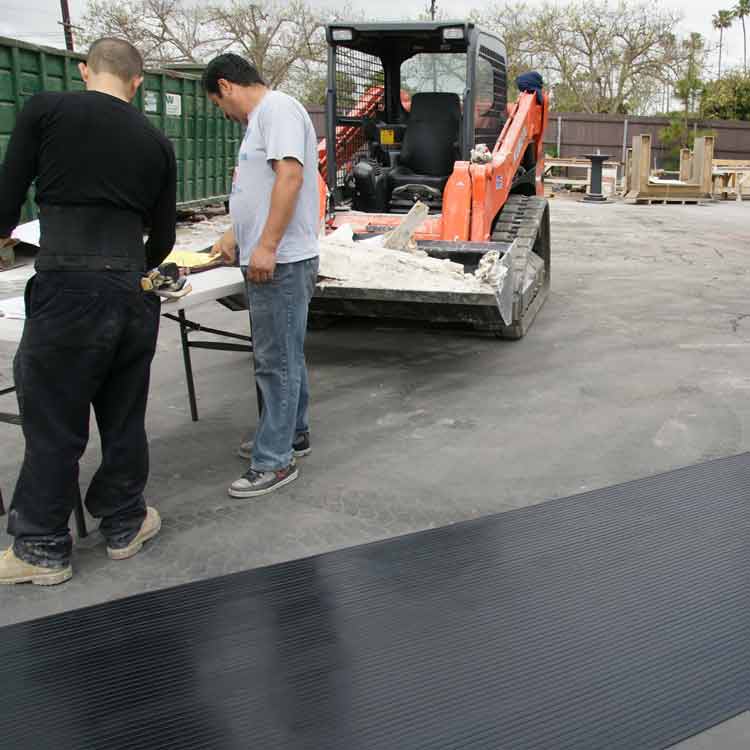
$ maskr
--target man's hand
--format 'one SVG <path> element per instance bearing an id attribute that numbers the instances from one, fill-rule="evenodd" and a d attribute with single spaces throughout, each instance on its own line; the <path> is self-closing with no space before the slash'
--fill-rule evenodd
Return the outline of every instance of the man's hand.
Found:
<path id="1" fill-rule="evenodd" d="M 234 264 L 236 259 L 236 243 L 233 229 L 230 229 L 214 243 L 210 253 L 211 257 L 221 256 L 226 263 L 230 265 Z"/>
<path id="2" fill-rule="evenodd" d="M 249 281 L 256 283 L 267 283 L 272 281 L 276 265 L 276 250 L 269 246 L 258 245 L 254 250 L 251 256 L 250 263 L 247 269 L 247 277 Z"/>
<path id="3" fill-rule="evenodd" d="M 0 249 L 8 247 L 13 247 L 18 244 L 18 240 L 14 238 L 4 238 L 0 237 Z"/>

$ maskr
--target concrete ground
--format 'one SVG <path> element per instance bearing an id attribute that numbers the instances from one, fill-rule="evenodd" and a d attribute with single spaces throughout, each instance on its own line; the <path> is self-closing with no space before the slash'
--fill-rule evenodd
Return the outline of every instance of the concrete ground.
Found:
<path id="1" fill-rule="evenodd" d="M 308 351 L 313 402 L 313 455 L 303 460 L 301 479 L 285 491 L 253 502 L 229 499 L 225 487 L 246 468 L 234 453 L 240 438 L 254 427 L 255 411 L 249 357 L 240 353 L 195 351 L 193 357 L 201 420 L 190 422 L 177 328 L 165 319 L 155 363 L 148 420 L 153 467 L 148 496 L 164 515 L 164 532 L 139 556 L 123 564 L 108 561 L 98 533 L 76 544 L 73 581 L 56 589 L 20 588 L 0 590 L 0 626 L 170 585 L 290 559 L 531 504 L 750 449 L 750 204 L 725 203 L 697 206 L 590 205 L 558 198 L 552 200 L 553 270 L 551 295 L 526 339 L 516 343 L 464 334 L 342 327 L 309 334 Z M 750 717 L 745 714 L 681 745 L 680 750 L 747 748 L 750 740 Z M 8 501 L 24 453 L 19 428 L 0 424 L 0 484 Z M 244 332 L 247 317 L 210 304 L 194 316 L 206 324 Z M 81 466 L 83 486 L 96 468 L 98 447 L 94 438 Z M 6 378 L 13 347 L 0 344 L 0 370 Z M 14 404 L 6 396 L 0 410 L 9 411 Z"/>

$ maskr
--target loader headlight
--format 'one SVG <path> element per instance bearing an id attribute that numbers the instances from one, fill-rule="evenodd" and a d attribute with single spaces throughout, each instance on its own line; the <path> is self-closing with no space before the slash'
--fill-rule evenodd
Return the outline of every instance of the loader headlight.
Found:
<path id="1" fill-rule="evenodd" d="M 443 29 L 443 37 L 444 41 L 459 40 L 464 39 L 464 27 L 451 27 Z"/>
<path id="2" fill-rule="evenodd" d="M 352 41 L 353 39 L 353 30 L 344 28 L 338 28 L 332 30 L 332 39 L 337 42 Z"/>

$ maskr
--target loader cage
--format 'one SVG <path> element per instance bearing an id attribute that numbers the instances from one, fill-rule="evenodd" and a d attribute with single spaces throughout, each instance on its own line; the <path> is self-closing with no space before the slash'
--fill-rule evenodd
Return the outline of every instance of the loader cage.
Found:
<path id="1" fill-rule="evenodd" d="M 374 118 L 385 111 L 385 70 L 379 57 L 364 51 L 343 47 L 333 47 L 333 86 L 335 93 L 333 100 L 334 113 L 328 117 L 335 122 L 335 136 L 327 141 L 338 145 L 336 157 L 328 163 L 336 165 L 328 188 L 341 191 L 344 187 L 347 174 L 351 174 L 351 168 L 358 158 L 367 152 L 365 135 L 362 125 L 364 118 Z"/>
<path id="2" fill-rule="evenodd" d="M 326 106 L 326 148 L 321 167 L 335 206 L 350 205 L 355 194 L 354 168 L 362 160 L 371 160 L 377 169 L 392 170 L 399 162 L 400 147 L 409 124 L 411 99 L 415 94 L 450 91 L 459 96 L 461 113 L 455 160 L 469 160 L 471 149 L 480 142 L 493 149 L 504 124 L 507 99 L 506 50 L 499 39 L 466 22 L 441 22 L 437 23 L 337 24 L 327 26 L 328 54 L 328 88 Z M 420 64 L 427 68 L 428 75 L 414 75 Z"/>

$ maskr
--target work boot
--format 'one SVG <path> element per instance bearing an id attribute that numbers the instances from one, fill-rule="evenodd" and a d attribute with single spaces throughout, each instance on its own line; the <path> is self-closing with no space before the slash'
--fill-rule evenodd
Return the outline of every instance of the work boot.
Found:
<path id="1" fill-rule="evenodd" d="M 297 433 L 294 439 L 293 446 L 292 445 L 295 458 L 301 458 L 311 454 L 310 433 L 308 432 Z M 243 459 L 251 460 L 254 441 L 248 440 L 241 443 L 237 453 Z"/>
<path id="2" fill-rule="evenodd" d="M 296 463 L 293 458 L 291 464 L 284 469 L 273 471 L 258 471 L 251 468 L 239 479 L 232 483 L 228 491 L 229 496 L 236 498 L 252 498 L 270 493 L 297 479 L 299 474 Z"/>
<path id="3" fill-rule="evenodd" d="M 123 560 L 132 557 L 142 549 L 144 543 L 157 535 L 161 528 L 161 518 L 159 512 L 154 508 L 149 506 L 147 509 L 147 514 L 138 532 L 131 542 L 122 547 L 115 547 L 107 546 L 107 552 L 109 557 L 113 560 Z"/>
<path id="4" fill-rule="evenodd" d="M 33 565 L 22 560 L 16 556 L 11 545 L 0 558 L 0 584 L 7 584 L 30 583 L 45 586 L 58 585 L 72 578 L 72 568 L 69 564 L 63 567 L 48 567 Z"/>

